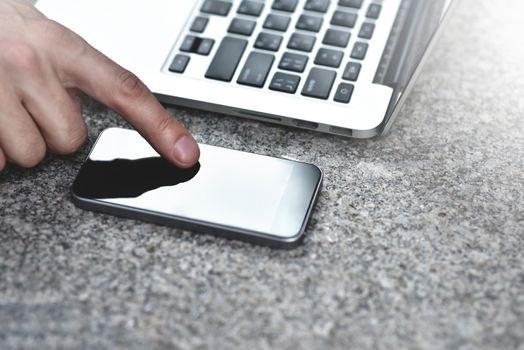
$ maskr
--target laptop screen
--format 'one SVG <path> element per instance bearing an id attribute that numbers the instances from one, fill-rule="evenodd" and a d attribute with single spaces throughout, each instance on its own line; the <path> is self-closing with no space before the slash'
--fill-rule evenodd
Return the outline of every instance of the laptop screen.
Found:
<path id="1" fill-rule="evenodd" d="M 406 94 L 413 83 L 419 68 L 429 49 L 451 5 L 452 0 L 404 0 L 400 8 L 385 49 L 378 69 L 374 79 L 374 83 L 385 85 L 394 89 L 384 124 L 388 122 L 400 104 L 401 97 Z"/>

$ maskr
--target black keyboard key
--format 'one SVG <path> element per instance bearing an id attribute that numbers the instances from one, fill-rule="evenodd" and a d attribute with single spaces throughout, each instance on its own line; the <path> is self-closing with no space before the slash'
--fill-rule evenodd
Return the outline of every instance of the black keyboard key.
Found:
<path id="1" fill-rule="evenodd" d="M 179 54 L 177 54 L 174 58 L 169 68 L 170 72 L 182 73 L 184 72 L 191 58 L 187 55 Z"/>
<path id="2" fill-rule="evenodd" d="M 298 2 L 298 0 L 274 0 L 273 2 L 272 9 L 277 10 L 289 12 L 294 12 L 297 6 Z"/>
<path id="3" fill-rule="evenodd" d="M 231 2 L 218 0 L 206 0 L 202 6 L 200 10 L 205 13 L 213 14 L 223 16 L 227 16 L 231 8 L 232 4 Z"/>
<path id="4" fill-rule="evenodd" d="M 231 22 L 227 31 L 230 33 L 232 33 L 249 36 L 253 33 L 256 23 L 255 21 L 245 19 L 235 18 Z"/>
<path id="5" fill-rule="evenodd" d="M 296 33 L 293 33 L 289 41 L 287 46 L 288 48 L 302 51 L 311 52 L 315 43 L 316 39 L 314 36 Z"/>
<path id="6" fill-rule="evenodd" d="M 365 58 L 367 52 L 368 46 L 368 44 L 366 43 L 360 42 L 356 42 L 352 50 L 350 57 L 355 59 L 359 59 L 361 60 Z"/>
<path id="7" fill-rule="evenodd" d="M 354 85 L 347 83 L 340 83 L 337 89 L 334 97 L 334 101 L 342 103 L 349 103 L 354 89 Z"/>
<path id="8" fill-rule="evenodd" d="M 332 18 L 330 23 L 333 25 L 344 26 L 344 27 L 353 28 L 356 22 L 358 16 L 356 14 L 343 11 L 335 11 Z"/>
<path id="9" fill-rule="evenodd" d="M 314 36 L 310 35 L 295 33 L 293 33 L 289 39 L 287 46 L 288 49 L 300 50 L 301 51 L 311 52 L 312 49 L 313 51 L 313 45 L 314 47 L 316 39 Z"/>
<path id="10" fill-rule="evenodd" d="M 371 39 L 375 28 L 375 24 L 366 22 L 362 24 L 362 25 L 358 35 L 360 38 L 367 39 Z"/>
<path id="11" fill-rule="evenodd" d="M 273 29 L 271 30 L 281 31 L 285 32 L 287 29 L 291 20 L 291 18 L 287 16 L 278 15 L 274 14 L 269 14 L 264 22 L 263 27 L 267 29 Z"/>
<path id="12" fill-rule="evenodd" d="M 304 72 L 305 68 L 308 61 L 308 56 L 287 52 L 282 55 L 279 65 L 280 70 L 281 69 L 298 72 Z"/>
<path id="13" fill-rule="evenodd" d="M 304 9 L 317 12 L 326 13 L 328 8 L 330 4 L 330 0 L 307 0 Z"/>
<path id="14" fill-rule="evenodd" d="M 336 72 L 334 71 L 318 68 L 312 68 L 307 78 L 303 88 L 301 94 L 305 96 L 323 99 L 327 99 L 328 98 L 336 76 Z"/>
<path id="15" fill-rule="evenodd" d="M 343 51 L 321 48 L 316 55 L 314 63 L 320 65 L 332 67 L 337 68 L 339 67 L 343 57 Z"/>
<path id="16" fill-rule="evenodd" d="M 214 39 L 204 38 L 202 38 L 200 43 L 199 45 L 196 53 L 203 55 L 208 55 L 210 52 L 214 44 Z"/>
<path id="17" fill-rule="evenodd" d="M 273 55 L 269 54 L 255 52 L 251 52 L 248 57 L 244 66 L 240 73 L 239 77 L 237 81 L 240 84 L 252 86 L 257 87 L 262 87 L 266 81 L 267 77 L 275 58 Z"/>
<path id="18" fill-rule="evenodd" d="M 214 40 L 207 38 L 202 38 L 191 35 L 187 35 L 184 39 L 180 48 L 180 51 L 187 52 L 196 53 L 204 55 L 208 55 L 212 48 L 214 44 Z"/>
<path id="19" fill-rule="evenodd" d="M 237 11 L 237 13 L 247 15 L 259 17 L 264 7 L 264 2 L 252 1 L 245 0 L 243 1 L 242 1 Z"/>
<path id="20" fill-rule="evenodd" d="M 366 17 L 374 19 L 376 19 L 379 17 L 381 10 L 381 5 L 379 4 L 370 4 L 367 11 L 366 16 Z"/>
<path id="21" fill-rule="evenodd" d="M 363 0 L 339 0 L 338 3 L 339 6 L 352 7 L 350 8 L 360 9 L 362 5 Z"/>
<path id="22" fill-rule="evenodd" d="M 296 91 L 300 81 L 300 77 L 296 75 L 289 74 L 278 72 L 274 75 L 269 87 L 269 89 L 277 91 L 289 93 L 294 94 Z"/>
<path id="23" fill-rule="evenodd" d="M 262 32 L 258 36 L 255 42 L 254 46 L 255 48 L 267 50 L 272 51 L 278 51 L 280 47 L 282 40 L 282 36 Z"/>
<path id="24" fill-rule="evenodd" d="M 197 37 L 193 35 L 187 35 L 184 39 L 180 47 L 180 51 L 191 52 L 196 52 L 197 49 L 199 44 L 195 45 L 195 42 L 197 38 Z"/>
<path id="25" fill-rule="evenodd" d="M 341 47 L 344 48 L 347 46 L 350 39 L 350 34 L 349 32 L 332 29 L 328 29 L 325 35 L 323 40 L 323 44 Z"/>
<path id="26" fill-rule="evenodd" d="M 342 78 L 346 80 L 355 81 L 357 80 L 361 69 L 361 65 L 360 63 L 352 62 L 348 62 L 343 73 L 343 74 Z"/>
<path id="27" fill-rule="evenodd" d="M 298 20 L 296 24 L 296 28 L 299 29 L 315 32 L 319 31 L 321 27 L 323 22 L 323 18 L 315 16 L 305 15 L 301 15 Z"/>
<path id="28" fill-rule="evenodd" d="M 203 33 L 205 30 L 209 21 L 210 20 L 206 17 L 198 16 L 193 20 L 193 22 L 191 26 L 190 31 L 199 33 Z"/>
<path id="29" fill-rule="evenodd" d="M 231 37 L 225 37 L 220 44 L 216 53 L 205 75 L 206 79 L 207 78 L 225 81 L 231 81 L 240 60 L 243 54 L 248 42 L 247 40 L 239 39 Z"/>

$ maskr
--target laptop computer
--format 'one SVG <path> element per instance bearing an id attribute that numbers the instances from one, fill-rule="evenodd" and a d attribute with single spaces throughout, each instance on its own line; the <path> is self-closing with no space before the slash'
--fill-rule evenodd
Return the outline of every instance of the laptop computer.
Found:
<path id="1" fill-rule="evenodd" d="M 150 0 L 39 0 L 36 5 L 46 16 L 63 24 L 82 36 L 92 45 L 118 63 L 136 74 L 162 102 L 356 138 L 368 138 L 384 133 L 389 129 L 414 81 L 450 9 L 452 0 Z"/>

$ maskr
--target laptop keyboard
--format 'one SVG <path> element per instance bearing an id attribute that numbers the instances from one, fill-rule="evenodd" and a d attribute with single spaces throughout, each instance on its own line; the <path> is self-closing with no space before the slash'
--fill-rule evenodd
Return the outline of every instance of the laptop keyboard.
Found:
<path id="1" fill-rule="evenodd" d="M 202 74 L 206 78 L 256 88 L 267 88 L 276 92 L 288 94 L 299 94 L 307 98 L 323 99 L 345 104 L 350 103 L 359 75 L 373 37 L 376 21 L 380 18 L 381 0 L 373 0 L 364 6 L 364 0 L 265 0 L 204 0 L 198 7 L 180 44 L 175 48 L 176 52 L 168 70 L 173 73 L 184 74 L 194 55 L 209 57 L 207 68 Z M 220 41 L 206 36 L 206 31 L 215 18 L 231 17 L 227 30 Z M 312 51 L 319 40 L 322 44 L 317 50 Z"/>

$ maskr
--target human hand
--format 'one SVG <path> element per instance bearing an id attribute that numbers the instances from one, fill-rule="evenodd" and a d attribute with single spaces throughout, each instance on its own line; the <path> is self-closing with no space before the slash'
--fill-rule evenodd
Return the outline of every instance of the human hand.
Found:
<path id="1" fill-rule="evenodd" d="M 82 92 L 87 94 L 119 113 L 147 140 L 159 154 L 176 165 L 186 168 L 195 164 L 199 157 L 199 148 L 190 133 L 167 112 L 146 87 L 135 75 L 121 67 L 96 50 L 80 37 L 65 27 L 48 19 L 25 0 L 0 0 L 0 172 L 5 166 L 7 161 L 26 167 L 33 167 L 41 161 L 48 150 L 57 154 L 67 154 L 75 152 L 85 143 L 87 136 L 86 126 L 81 116 L 82 104 Z"/>

